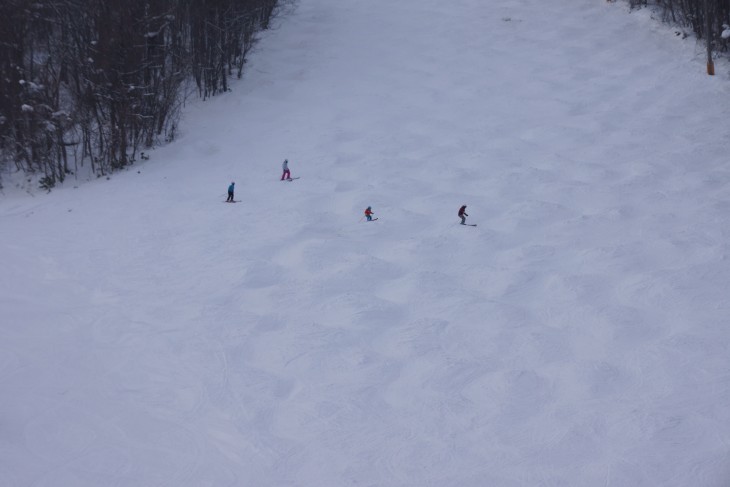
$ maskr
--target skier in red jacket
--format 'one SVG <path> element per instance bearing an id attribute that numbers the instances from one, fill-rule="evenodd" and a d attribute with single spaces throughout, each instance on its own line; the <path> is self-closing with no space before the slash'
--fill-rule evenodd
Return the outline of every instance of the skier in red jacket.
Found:
<path id="1" fill-rule="evenodd" d="M 369 205 L 364 212 L 366 219 L 367 217 L 367 221 L 371 221 L 373 220 L 372 216 L 374 213 Z"/>

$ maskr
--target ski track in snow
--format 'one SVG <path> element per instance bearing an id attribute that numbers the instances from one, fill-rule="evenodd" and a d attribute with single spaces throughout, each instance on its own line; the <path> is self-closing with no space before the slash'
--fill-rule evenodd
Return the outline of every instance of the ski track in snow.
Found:
<path id="1" fill-rule="evenodd" d="M 730 411 L 728 233 L 730 198 L 727 152 L 728 76 L 704 77 L 701 51 L 640 11 L 628 14 L 624 5 L 584 0 L 560 6 L 534 0 L 383 1 L 304 0 L 263 39 L 235 92 L 189 107 L 178 142 L 152 152 L 152 160 L 106 181 L 58 189 L 46 196 L 9 195 L 0 201 L 0 303 L 3 324 L 0 330 L 0 485 L 15 486 L 504 486 L 718 486 L 727 484 Z M 286 156 L 297 182 L 280 183 L 278 167 Z M 219 205 L 231 180 L 237 181 L 236 205 Z M 459 227 L 456 210 L 467 203 L 473 228 Z M 366 206 L 373 205 L 378 223 L 357 222 Z"/>

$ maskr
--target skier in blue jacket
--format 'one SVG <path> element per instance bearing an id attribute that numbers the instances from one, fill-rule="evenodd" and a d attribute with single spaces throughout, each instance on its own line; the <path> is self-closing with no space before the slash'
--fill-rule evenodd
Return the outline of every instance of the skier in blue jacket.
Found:
<path id="1" fill-rule="evenodd" d="M 231 183 L 228 188 L 228 197 L 226 201 L 227 202 L 234 202 L 234 192 L 235 182 L 231 182 Z"/>

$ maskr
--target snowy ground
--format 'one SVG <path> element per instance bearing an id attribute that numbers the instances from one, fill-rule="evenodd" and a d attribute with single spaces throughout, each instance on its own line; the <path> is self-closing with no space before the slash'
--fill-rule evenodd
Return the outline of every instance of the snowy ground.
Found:
<path id="1" fill-rule="evenodd" d="M 0 485 L 9 487 L 196 486 L 727 486 L 730 479 L 730 300 L 730 166 L 728 162 L 730 82 L 724 64 L 715 77 L 705 76 L 702 47 L 622 5 L 598 0 L 547 2 L 540 0 L 302 0 L 297 10 L 264 38 L 244 80 L 229 94 L 189 108 L 179 141 L 153 153 L 150 161 L 112 178 L 32 196 L 7 191 L 0 199 Z M 238 205 L 223 204 L 229 181 L 236 180 Z M 278 182 L 283 157 L 299 180 Z M 456 210 L 467 203 L 471 228 L 458 225 Z M 368 204 L 380 219 L 374 223 L 358 222 Z"/>

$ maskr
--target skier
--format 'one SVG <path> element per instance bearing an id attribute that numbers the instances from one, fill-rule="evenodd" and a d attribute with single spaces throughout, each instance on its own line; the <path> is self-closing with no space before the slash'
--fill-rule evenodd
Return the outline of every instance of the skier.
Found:
<path id="1" fill-rule="evenodd" d="M 371 221 L 373 220 L 372 216 L 374 213 L 369 205 L 364 212 L 366 219 L 367 217 L 367 221 Z"/>
<path id="2" fill-rule="evenodd" d="M 226 201 L 227 202 L 234 202 L 234 192 L 235 182 L 231 182 L 231 183 L 228 188 L 228 197 Z"/>
<path id="3" fill-rule="evenodd" d="M 458 215 L 461 219 L 461 224 L 463 225 L 465 224 L 466 218 L 468 215 L 466 212 L 467 205 L 462 205 L 458 212 Z"/>
<path id="4" fill-rule="evenodd" d="M 283 172 L 281 179 L 282 181 L 285 179 L 291 179 L 290 171 L 288 167 L 288 161 L 286 158 L 282 164 Z"/>

